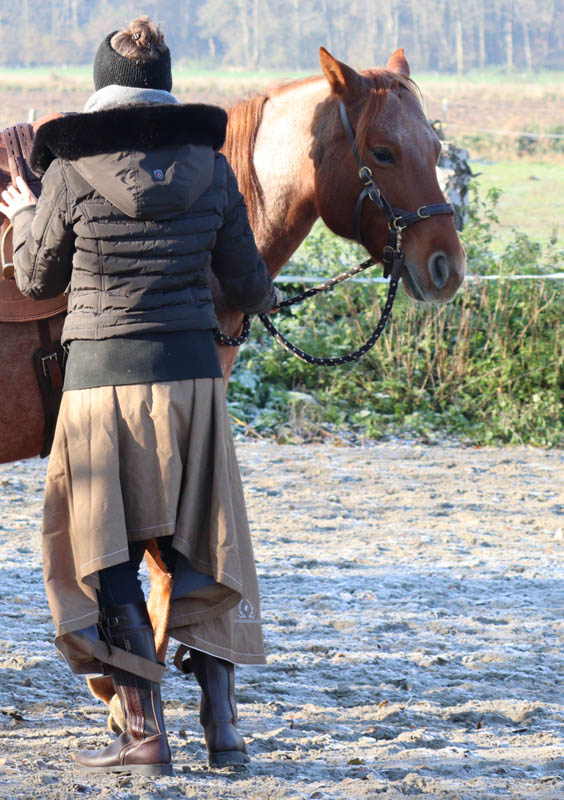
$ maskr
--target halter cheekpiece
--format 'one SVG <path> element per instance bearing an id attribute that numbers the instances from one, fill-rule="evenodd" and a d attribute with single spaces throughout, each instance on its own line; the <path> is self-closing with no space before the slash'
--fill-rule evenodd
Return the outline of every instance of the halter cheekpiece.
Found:
<path id="1" fill-rule="evenodd" d="M 366 198 L 370 199 L 378 209 L 382 209 L 387 216 L 388 228 L 388 241 L 383 252 L 384 278 L 397 273 L 398 280 L 403 263 L 402 240 L 402 233 L 408 227 L 422 220 L 433 216 L 446 214 L 454 215 L 454 207 L 448 203 L 443 203 L 421 206 L 414 212 L 392 207 L 383 194 L 374 179 L 372 171 L 365 163 L 356 143 L 356 136 L 349 119 L 345 104 L 340 100 L 339 107 L 340 117 L 349 143 L 359 167 L 358 175 L 364 187 L 360 193 L 355 205 L 353 225 L 355 239 L 364 246 L 360 225 L 363 203 Z"/>

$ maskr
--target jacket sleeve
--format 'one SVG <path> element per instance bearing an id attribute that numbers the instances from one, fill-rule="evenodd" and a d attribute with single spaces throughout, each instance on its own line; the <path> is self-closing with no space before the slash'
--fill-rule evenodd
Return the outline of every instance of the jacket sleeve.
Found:
<path id="1" fill-rule="evenodd" d="M 217 234 L 216 243 L 212 252 L 211 268 L 219 281 L 228 302 L 239 311 L 251 314 L 265 313 L 276 304 L 277 294 L 267 269 L 258 251 L 248 219 L 244 199 L 238 188 L 235 174 L 225 159 L 222 158 L 227 174 L 227 205 L 224 211 L 224 222 Z"/>
<path id="2" fill-rule="evenodd" d="M 13 243 L 15 278 L 19 289 L 22 293 L 35 299 L 46 299 L 55 297 L 64 292 L 70 280 L 75 237 L 67 210 L 68 198 L 67 188 L 60 162 L 55 160 L 44 175 L 42 183 L 42 192 L 36 206 L 30 206 L 22 209 L 13 216 Z"/>

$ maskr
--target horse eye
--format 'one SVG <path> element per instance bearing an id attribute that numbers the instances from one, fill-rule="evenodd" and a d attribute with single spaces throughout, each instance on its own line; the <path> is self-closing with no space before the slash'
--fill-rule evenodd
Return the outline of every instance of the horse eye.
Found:
<path id="1" fill-rule="evenodd" d="M 379 147 L 371 150 L 372 155 L 377 162 L 384 165 L 390 165 L 396 163 L 393 155 L 389 149 L 383 147 Z"/>

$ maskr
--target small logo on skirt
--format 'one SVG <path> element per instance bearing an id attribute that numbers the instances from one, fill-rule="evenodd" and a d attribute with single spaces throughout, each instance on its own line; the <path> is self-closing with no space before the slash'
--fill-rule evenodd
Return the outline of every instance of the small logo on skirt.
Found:
<path id="1" fill-rule="evenodd" d="M 254 608 L 251 602 L 244 598 L 240 602 L 238 607 L 237 622 L 256 622 L 257 620 Z"/>
<path id="2" fill-rule="evenodd" d="M 153 174 L 155 181 L 163 181 L 165 177 L 164 173 L 162 169 L 154 169 Z"/>

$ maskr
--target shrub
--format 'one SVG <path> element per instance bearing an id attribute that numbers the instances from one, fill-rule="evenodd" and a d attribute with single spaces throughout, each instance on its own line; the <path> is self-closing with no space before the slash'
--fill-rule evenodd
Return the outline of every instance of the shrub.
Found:
<path id="1" fill-rule="evenodd" d="M 470 274 L 481 275 L 533 272 L 539 277 L 530 281 L 468 281 L 452 303 L 441 307 L 421 306 L 399 293 L 388 328 L 374 349 L 357 364 L 334 368 L 313 367 L 302 362 L 276 345 L 257 320 L 253 325 L 250 342 L 242 347 L 232 375 L 228 396 L 231 410 L 241 429 L 289 441 L 338 436 L 342 438 L 407 436 L 432 441 L 441 436 L 453 436 L 473 444 L 524 443 L 540 446 L 562 446 L 564 429 L 561 404 L 564 352 L 562 283 L 542 277 L 554 268 L 557 256 L 517 230 L 500 258 L 490 252 L 496 226 L 495 191 L 482 203 L 473 192 L 470 220 L 463 234 Z M 273 318 L 276 324 L 305 351 L 325 356 L 355 349 L 377 323 L 386 294 L 386 285 L 345 283 L 328 295 L 315 298 Z M 283 273 L 288 282 L 293 275 L 327 276 L 363 259 L 365 252 L 317 225 Z M 283 287 L 287 296 L 303 288 L 298 280 Z"/>

